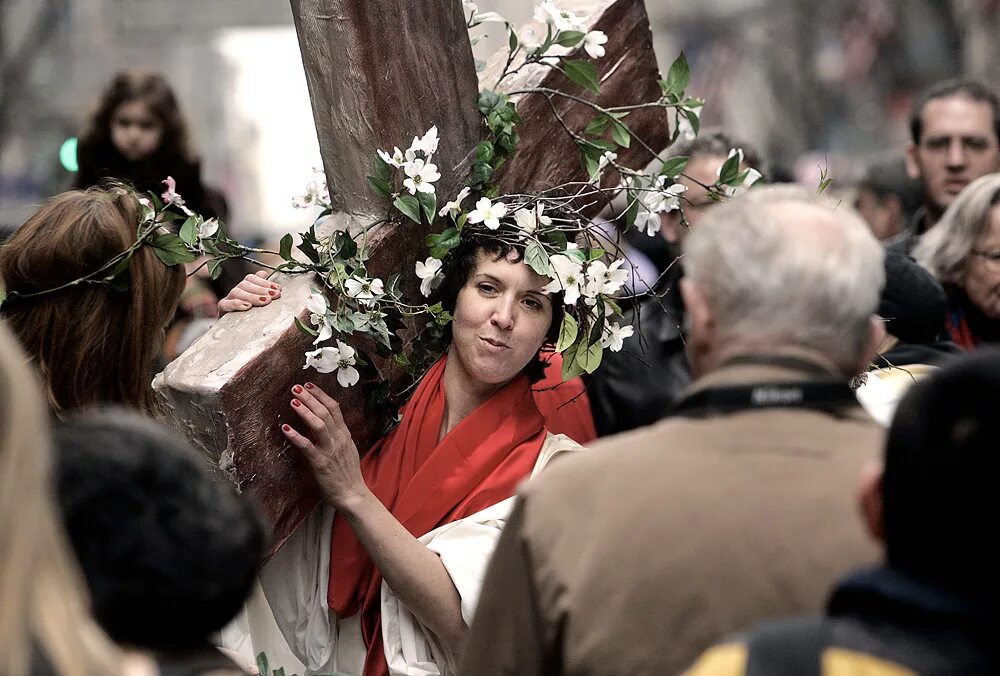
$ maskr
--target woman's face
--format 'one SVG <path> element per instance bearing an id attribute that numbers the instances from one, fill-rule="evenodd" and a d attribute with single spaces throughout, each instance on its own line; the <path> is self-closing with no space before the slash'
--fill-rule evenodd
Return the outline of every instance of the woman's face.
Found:
<path id="1" fill-rule="evenodd" d="M 511 261 L 515 254 L 497 260 L 480 249 L 474 270 L 458 294 L 452 328 L 452 353 L 460 362 L 465 372 L 479 384 L 502 385 L 516 377 L 537 353 L 544 341 L 552 320 L 552 300 L 542 289 L 549 280 L 537 274 L 525 263 Z"/>
<path id="2" fill-rule="evenodd" d="M 116 149 L 128 160 L 135 161 L 151 156 L 160 145 L 164 126 L 144 101 L 140 100 L 123 102 L 115 109 L 111 119 L 111 139 Z"/>
<path id="3" fill-rule="evenodd" d="M 970 301 L 986 316 L 995 320 L 1000 320 L 1000 204 L 991 210 L 989 227 L 976 243 L 970 254 L 963 286 Z"/>

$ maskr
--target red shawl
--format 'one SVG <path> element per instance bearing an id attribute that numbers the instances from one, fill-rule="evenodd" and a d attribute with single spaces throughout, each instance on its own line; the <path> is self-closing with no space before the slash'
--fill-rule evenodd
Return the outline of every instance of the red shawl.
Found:
<path id="1" fill-rule="evenodd" d="M 472 412 L 438 443 L 445 404 L 443 377 L 446 361 L 443 357 L 429 370 L 404 408 L 401 424 L 373 447 L 362 460 L 361 471 L 369 488 L 410 533 L 418 537 L 442 525 L 470 515 L 512 496 L 518 484 L 531 474 L 546 435 L 543 419 L 530 395 L 527 376 L 519 376 Z M 388 674 L 381 633 L 380 592 L 382 578 L 346 520 L 336 516 L 333 523 L 328 604 L 339 617 L 349 617 L 360 611 L 364 642 L 368 649 L 364 671 L 365 676 L 382 676 Z"/>
<path id="2" fill-rule="evenodd" d="M 531 387 L 536 405 L 544 418 L 546 429 L 553 434 L 564 434 L 583 446 L 598 437 L 585 385 L 579 376 L 564 382 L 562 378 L 563 355 L 554 352 L 543 358 L 546 365 L 542 379 Z"/>

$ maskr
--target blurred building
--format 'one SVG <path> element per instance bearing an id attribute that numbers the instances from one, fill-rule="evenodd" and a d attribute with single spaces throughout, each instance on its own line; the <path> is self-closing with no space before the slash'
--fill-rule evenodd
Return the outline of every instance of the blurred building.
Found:
<path id="1" fill-rule="evenodd" d="M 66 186 L 71 178 L 58 161 L 60 143 L 77 132 L 101 88 L 119 67 L 145 67 L 167 72 L 175 86 L 202 157 L 207 180 L 223 189 L 232 204 L 234 229 L 241 237 L 270 236 L 309 221 L 308 214 L 291 211 L 289 199 L 308 179 L 319 156 L 287 0 L 0 0 L 0 226 L 20 223 L 36 201 Z M 774 162 L 790 171 L 828 156 L 834 177 L 843 178 L 872 156 L 900 149 L 905 141 L 905 120 L 912 94 L 932 81 L 965 72 L 1000 85 L 1000 0 L 802 0 L 704 0 L 700 2 L 646 1 L 660 65 L 664 70 L 683 48 L 694 72 L 690 93 L 707 98 L 703 124 L 724 126 L 760 146 Z M 479 0 L 481 11 L 496 10 L 518 25 L 531 18 L 535 0 Z M 475 48 L 482 59 L 503 40 L 502 27 L 490 25 L 491 36 Z"/>

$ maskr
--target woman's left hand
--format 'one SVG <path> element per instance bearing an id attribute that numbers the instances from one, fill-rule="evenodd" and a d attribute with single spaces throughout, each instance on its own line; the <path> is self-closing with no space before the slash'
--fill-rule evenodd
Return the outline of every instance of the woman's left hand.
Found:
<path id="1" fill-rule="evenodd" d="M 343 508 L 369 492 L 360 470 L 360 458 L 357 448 L 345 423 L 338 403 L 312 382 L 292 387 L 292 407 L 309 431 L 311 438 L 304 436 L 287 424 L 281 425 L 282 432 L 296 448 L 302 451 L 312 467 L 325 501 L 338 508 Z"/>

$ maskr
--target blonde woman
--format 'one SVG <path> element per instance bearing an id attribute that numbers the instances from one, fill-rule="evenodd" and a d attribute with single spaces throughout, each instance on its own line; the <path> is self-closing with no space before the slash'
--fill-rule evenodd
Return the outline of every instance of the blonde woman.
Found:
<path id="1" fill-rule="evenodd" d="M 120 673 L 118 653 L 88 616 L 83 583 L 64 537 L 52 494 L 48 411 L 17 344 L 6 327 L 0 323 L 0 600 L 0 672 L 3 676 L 42 672 L 65 676 Z"/>

